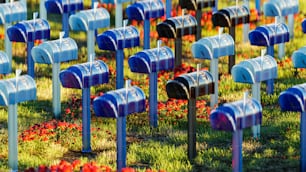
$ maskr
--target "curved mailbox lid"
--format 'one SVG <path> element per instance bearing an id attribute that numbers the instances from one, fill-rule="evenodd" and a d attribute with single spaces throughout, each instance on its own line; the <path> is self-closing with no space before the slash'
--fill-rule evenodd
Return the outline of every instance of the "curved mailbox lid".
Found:
<path id="1" fill-rule="evenodd" d="M 243 100 L 225 104 L 212 111 L 210 115 L 210 123 L 213 129 L 233 132 L 234 131 L 239 130 L 260 124 L 262 123 L 262 107 L 260 103 L 256 100 L 254 99 L 248 99 L 246 103 L 245 109 L 245 113 L 244 110 L 243 104 L 244 104 Z"/>
<path id="2" fill-rule="evenodd" d="M 258 27 L 254 30 L 249 33 L 249 38 L 251 45 L 264 46 L 273 46 L 271 45 L 287 42 L 289 42 L 290 37 L 289 36 L 289 30 L 286 24 L 282 23 L 276 25 L 274 24 L 270 24 Z"/>
<path id="3" fill-rule="evenodd" d="M 218 58 L 223 56 L 234 55 L 235 53 L 235 43 L 231 35 L 227 34 L 223 34 L 219 36 L 217 36 L 207 37 L 203 38 L 192 44 L 191 51 L 194 57 L 196 58 L 205 59 L 209 59 Z"/>
<path id="4" fill-rule="evenodd" d="M 247 6 L 239 6 L 237 9 L 237 6 L 232 6 L 230 7 L 224 8 L 213 14 L 212 19 L 214 26 L 228 27 L 238 25 L 238 24 L 249 23 L 250 14 L 249 10 Z"/>
<path id="5" fill-rule="evenodd" d="M 304 47 L 303 47 L 298 50 L 294 51 L 294 53 L 292 55 L 292 62 L 294 67 L 297 68 L 306 68 L 306 46 Z"/>
<path id="6" fill-rule="evenodd" d="M 60 14 L 67 13 L 83 9 L 83 0 L 45 0 L 45 6 L 48 13 L 53 13 Z"/>
<path id="7" fill-rule="evenodd" d="M 31 53 L 33 58 L 36 63 L 51 64 L 55 63 L 66 62 L 72 60 L 76 60 L 78 57 L 78 48 L 76 43 L 73 39 L 69 38 L 63 38 L 61 43 L 60 44 L 60 40 L 47 41 L 35 47 L 31 50 Z"/>
<path id="8" fill-rule="evenodd" d="M 209 7 L 215 7 L 215 0 L 180 0 L 179 3 L 181 6 L 183 10 L 185 8 L 189 10 L 194 10 L 201 9 Z"/>
<path id="9" fill-rule="evenodd" d="M 145 0 L 143 1 L 138 1 L 133 4 L 128 6 L 126 10 L 127 15 L 130 20 L 137 20 L 139 21 L 154 18 L 158 18 L 164 16 L 164 5 L 162 1 L 160 0 L 153 1 L 149 0 Z"/>
<path id="10" fill-rule="evenodd" d="M 306 32 L 306 19 L 304 19 L 302 23 L 302 29 L 305 34 Z"/>
<path id="11" fill-rule="evenodd" d="M 69 17 L 69 24 L 72 30 L 79 31 L 84 31 L 93 30 L 110 26 L 110 15 L 108 11 L 106 9 L 102 8 L 97 8 L 95 13 L 94 10 L 95 9 L 84 10 L 79 12 Z"/>
<path id="12" fill-rule="evenodd" d="M 17 2 L 12 2 L 12 6 L 11 3 L 4 3 L 0 4 L 0 24 L 10 23 L 19 21 L 26 20 L 27 18 L 27 9 L 26 4 L 21 1 L 15 1 Z"/>
<path id="13" fill-rule="evenodd" d="M 0 105 L 5 106 L 31 100 L 35 100 L 36 98 L 36 92 L 37 90 L 35 81 L 31 76 L 27 75 L 22 75 L 24 76 L 20 76 L 17 83 L 18 87 L 18 93 L 16 90 L 16 78 L 9 79 L 5 80 L 0 80 Z"/>
<path id="14" fill-rule="evenodd" d="M 265 16 L 286 16 L 290 14 L 293 14 L 298 13 L 299 9 L 299 0 L 292 0 L 289 2 L 286 0 L 269 0 L 269 1 L 264 3 L 263 7 L 263 11 Z"/>
<path id="15" fill-rule="evenodd" d="M 298 85 L 297 85 L 290 88 L 285 91 L 282 92 L 279 97 L 279 102 L 280 106 L 283 111 L 290 111 L 301 112 L 305 112 L 306 110 L 306 83 Z"/>
<path id="16" fill-rule="evenodd" d="M 214 84 L 212 75 L 207 71 L 203 70 L 204 71 L 199 71 L 199 77 L 198 79 L 199 83 L 198 85 L 197 78 L 197 72 L 187 73 L 189 74 L 184 74 L 178 77 L 177 77 L 173 80 L 168 81 L 166 87 L 167 94 L 169 98 L 182 99 L 186 99 L 195 98 L 198 96 L 200 96 L 214 93 Z M 197 90 L 198 91 L 198 95 L 196 95 Z"/>
<path id="17" fill-rule="evenodd" d="M 144 92 L 138 87 L 134 86 L 129 88 L 128 87 L 127 96 L 126 94 L 126 88 L 118 89 L 119 90 L 110 91 L 106 93 L 102 96 L 96 98 L 93 103 L 94 109 L 96 116 L 114 118 L 123 117 L 133 113 L 137 113 L 144 112 L 146 109 L 146 98 Z M 125 114 L 125 109 L 128 108 L 128 114 Z M 126 96 L 129 99 L 127 100 L 126 101 Z"/>
<path id="18" fill-rule="evenodd" d="M 259 57 L 243 61 L 233 67 L 231 72 L 233 77 L 233 80 L 236 82 L 253 84 L 259 82 L 277 78 L 277 63 L 275 59 L 271 56 L 267 55 L 263 57 Z"/>
<path id="19" fill-rule="evenodd" d="M 61 71 L 59 76 L 63 87 L 68 88 L 76 88 L 78 89 L 89 88 L 92 86 L 108 83 L 109 79 L 109 71 L 108 67 L 104 62 L 100 60 L 97 60 L 92 63 L 92 66 L 90 65 L 91 63 L 89 62 L 81 64 L 70 66 L 68 69 Z M 91 73 L 90 71 L 91 68 Z"/>
<path id="20" fill-rule="evenodd" d="M 132 0 L 101 0 L 102 3 L 108 3 L 115 4 L 115 1 L 118 3 L 122 3 L 131 1 Z"/>
<path id="21" fill-rule="evenodd" d="M 6 53 L 2 51 L 0 51 L 0 74 L 6 74 L 10 72 L 9 61 L 9 59 Z"/>
<path id="22" fill-rule="evenodd" d="M 119 49 L 121 50 L 125 48 L 129 48 L 139 46 L 140 44 L 140 36 L 139 32 L 136 27 L 132 26 L 126 26 L 128 27 L 123 27 L 109 30 L 97 36 L 97 39 L 98 47 L 103 50 L 108 50 L 115 51 Z"/>
<path id="23" fill-rule="evenodd" d="M 158 24 L 157 27 L 157 31 L 159 35 L 159 37 L 171 38 L 175 38 L 180 37 L 187 35 L 192 35 L 196 33 L 196 29 L 197 23 L 196 18 L 190 15 L 183 15 L 185 16 L 180 16 L 169 18 L 163 22 Z"/>
<path id="24" fill-rule="evenodd" d="M 174 67 L 174 55 L 172 51 L 169 47 L 164 46 L 159 49 L 159 54 L 157 48 L 146 50 L 141 51 L 130 57 L 128 61 L 130 68 L 132 72 L 143 73 L 149 74 L 149 73 L 153 72 L 157 72 L 162 70 L 166 70 L 173 69 Z"/>
<path id="25" fill-rule="evenodd" d="M 47 20 L 43 19 L 36 19 L 34 24 L 34 20 L 29 20 L 20 22 L 12 26 L 7 29 L 8 36 L 10 40 L 10 41 L 21 42 L 33 42 L 34 40 L 45 39 L 49 39 L 50 37 L 50 26 Z"/>

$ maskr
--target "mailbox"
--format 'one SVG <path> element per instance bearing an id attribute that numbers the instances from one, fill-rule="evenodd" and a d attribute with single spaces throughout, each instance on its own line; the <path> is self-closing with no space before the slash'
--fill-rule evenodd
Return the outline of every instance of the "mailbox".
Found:
<path id="1" fill-rule="evenodd" d="M 6 53 L 2 51 L 0 51 L 0 74 L 6 74 L 10 72 L 10 68 L 9 59 Z"/>
<path id="2" fill-rule="evenodd" d="M 162 47 L 158 50 L 157 48 L 154 49 L 144 50 L 135 54 L 135 55 L 130 57 L 128 61 L 130 68 L 132 72 L 143 73 L 149 74 L 149 73 L 153 72 L 157 72 L 161 70 L 166 70 L 173 69 L 174 67 L 174 55 L 171 49 L 170 48 L 165 46 L 166 47 Z"/>
<path id="3" fill-rule="evenodd" d="M 37 63 L 49 64 L 65 62 L 72 60 L 74 60 L 78 58 L 78 48 L 76 43 L 73 39 L 69 38 L 63 38 L 61 43 L 60 40 L 48 41 L 41 44 L 33 48 L 31 52 L 34 60 Z"/>
<path id="4" fill-rule="evenodd" d="M 205 59 L 209 59 L 218 58 L 223 56 L 234 55 L 235 53 L 235 44 L 234 40 L 231 35 L 227 34 L 222 34 L 222 35 L 203 38 L 192 44 L 191 51 L 194 57 L 196 58 Z"/>
<path id="5" fill-rule="evenodd" d="M 235 6 L 231 6 L 220 10 L 213 14 L 212 19 L 214 26 L 229 27 L 235 26 L 239 24 L 249 23 L 250 14 L 249 10 L 247 6 L 238 6 L 240 7 Z"/>
<path id="6" fill-rule="evenodd" d="M 125 48 L 129 48 L 137 46 L 141 45 L 140 44 L 140 36 L 139 32 L 136 27 L 132 26 L 129 26 L 125 27 L 117 28 L 106 31 L 103 33 L 97 36 L 97 40 L 98 46 L 100 49 L 106 50 L 115 51 L 119 49 L 121 50 Z"/>
<path id="7" fill-rule="evenodd" d="M 144 112 L 146 109 L 146 98 L 144 93 L 139 87 L 133 86 L 134 87 L 118 89 L 113 91 L 110 91 L 106 93 L 102 96 L 95 99 L 93 103 L 94 109 L 96 116 L 113 118 L 124 117 L 130 114 L 135 113 Z M 127 112 L 126 111 L 126 107 L 127 109 L 128 107 Z"/>
<path id="8" fill-rule="evenodd" d="M 126 10 L 127 15 L 130 20 L 136 20 L 140 21 L 153 18 L 158 18 L 164 16 L 164 6 L 162 1 L 161 0 L 153 1 L 149 0 L 145 0 L 143 1 L 138 1 L 133 4 L 128 6 Z"/>
<path id="9" fill-rule="evenodd" d="M 69 67 L 68 69 L 61 71 L 59 76 L 63 87 L 68 88 L 78 88 L 76 89 L 90 88 L 91 86 L 103 84 L 108 82 L 109 78 L 108 76 L 109 72 L 108 66 L 102 61 L 98 60 L 91 63 L 89 62 L 81 64 L 74 65 Z"/>
<path id="10" fill-rule="evenodd" d="M 230 103 L 226 103 L 211 112 L 210 117 L 210 123 L 213 129 L 232 132 L 257 125 L 260 125 L 262 122 L 262 107 L 261 105 L 257 100 L 253 99 L 248 99 L 245 103 L 245 107 L 244 105 L 244 101 L 242 100 Z"/>
<path id="11" fill-rule="evenodd" d="M 249 38 L 251 45 L 264 46 L 273 46 L 273 45 L 282 43 L 289 42 L 290 37 L 289 34 L 289 30 L 286 24 L 282 23 L 278 24 L 270 24 L 263 26 L 258 27 L 254 30 L 249 33 Z"/>
<path id="12" fill-rule="evenodd" d="M 79 12 L 75 14 L 70 16 L 69 20 L 69 24 L 72 30 L 79 31 L 84 31 L 93 30 L 101 28 L 108 27 L 110 24 L 110 15 L 108 11 L 106 9 L 102 8 L 97 8 L 96 11 L 96 13 L 94 9 L 84 10 Z"/>
<path id="13" fill-rule="evenodd" d="M 289 14 L 293 14 L 298 13 L 299 9 L 299 0 L 292 0 L 289 2 L 285 0 L 270 0 L 266 2 L 265 2 L 263 6 L 263 11 L 265 16 L 288 16 Z"/>
<path id="14" fill-rule="evenodd" d="M 10 23 L 19 21 L 26 20 L 27 18 L 27 8 L 25 3 L 21 1 L 15 1 L 17 2 L 7 3 L 0 4 L 0 24 Z"/>
<path id="15" fill-rule="evenodd" d="M 45 6 L 48 13 L 52 13 L 59 14 L 68 13 L 80 10 L 84 9 L 83 8 L 83 0 L 45 0 Z"/>
<path id="16" fill-rule="evenodd" d="M 304 19 L 302 23 L 302 29 L 305 34 L 306 32 L 306 19 Z"/>
<path id="17" fill-rule="evenodd" d="M 36 85 L 35 81 L 31 76 L 27 75 L 24 75 L 19 77 L 16 85 L 16 78 L 9 79 L 5 80 L 0 80 L 0 105 L 2 106 L 6 106 L 19 103 L 20 102 L 22 102 L 36 99 Z M 17 84 L 17 89 L 16 87 Z"/>
<path id="18" fill-rule="evenodd" d="M 282 92 L 279 97 L 279 102 L 280 106 L 283 111 L 306 112 L 306 83 L 298 85 L 297 85 L 290 88 L 285 91 Z"/>
<path id="19" fill-rule="evenodd" d="M 186 74 L 177 77 L 173 80 L 168 81 L 166 86 L 166 90 L 169 98 L 182 99 L 186 99 L 195 98 L 198 96 L 206 95 L 209 94 L 213 94 L 215 90 L 214 89 L 214 84 L 212 75 L 207 71 L 203 70 L 204 71 L 199 71 Z"/>
<path id="20" fill-rule="evenodd" d="M 101 0 L 102 3 L 106 3 L 109 4 L 107 3 L 115 4 L 115 2 L 118 3 L 122 3 L 132 1 L 130 0 Z"/>
<path id="21" fill-rule="evenodd" d="M 32 20 L 22 21 L 8 28 L 7 32 L 9 37 L 10 41 L 21 42 L 34 42 L 34 40 L 45 39 L 49 39 L 50 37 L 50 26 L 47 20 L 43 19 L 35 19 L 37 20 Z"/>
<path id="22" fill-rule="evenodd" d="M 209 7 L 215 7 L 215 1 L 218 1 L 216 0 L 180 0 L 179 3 L 182 9 L 186 8 L 186 9 L 190 10 L 194 10 L 201 9 Z"/>
<path id="23" fill-rule="evenodd" d="M 292 57 L 293 66 L 296 68 L 306 68 L 306 46 L 301 48 L 300 49 L 293 52 Z"/>
<path id="24" fill-rule="evenodd" d="M 275 59 L 271 56 L 269 55 L 265 55 L 267 56 L 259 57 L 243 61 L 236 65 L 232 68 L 232 76 L 234 81 L 236 82 L 253 84 L 259 82 L 277 78 L 277 63 Z"/>
<path id="25" fill-rule="evenodd" d="M 169 18 L 167 19 L 163 22 L 158 24 L 157 27 L 157 31 L 159 35 L 159 37 L 172 38 L 176 38 L 181 37 L 187 35 L 192 35 L 196 33 L 197 22 L 195 18 L 196 17 L 194 17 L 190 15 L 183 15 L 185 16 L 181 16 Z"/>

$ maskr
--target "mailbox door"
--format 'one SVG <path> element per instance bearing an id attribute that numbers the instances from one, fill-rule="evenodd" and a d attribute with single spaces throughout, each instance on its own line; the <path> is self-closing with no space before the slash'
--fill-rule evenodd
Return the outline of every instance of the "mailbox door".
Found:
<path id="1" fill-rule="evenodd" d="M 279 102 L 280 106 L 283 111 L 290 111 L 301 112 L 305 112 L 306 108 L 306 83 L 298 85 L 297 85 L 290 88 L 280 94 L 279 98 Z"/>
<path id="2" fill-rule="evenodd" d="M 297 68 L 306 68 L 306 46 L 299 49 L 300 50 L 294 51 L 294 53 L 292 55 L 292 62 L 294 67 Z"/>

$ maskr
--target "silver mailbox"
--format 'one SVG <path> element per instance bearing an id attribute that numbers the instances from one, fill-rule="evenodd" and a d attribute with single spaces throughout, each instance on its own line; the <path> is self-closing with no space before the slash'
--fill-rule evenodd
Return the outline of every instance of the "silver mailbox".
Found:
<path id="1" fill-rule="evenodd" d="M 297 68 L 306 68 L 306 46 L 305 46 L 301 48 L 300 49 L 293 52 L 292 57 L 292 62 L 294 67 Z"/>
<path id="2" fill-rule="evenodd" d="M 288 16 L 289 14 L 293 14 L 298 13 L 299 9 L 299 0 L 290 0 L 290 2 L 289 2 L 286 0 L 268 0 L 268 1 L 264 3 L 263 7 L 263 11 L 265 16 Z"/>
<path id="3" fill-rule="evenodd" d="M 2 24 L 16 22 L 24 20 L 28 19 L 27 18 L 27 7 L 25 3 L 21 1 L 15 1 L 17 2 L 7 3 L 0 4 L 0 24 Z"/>

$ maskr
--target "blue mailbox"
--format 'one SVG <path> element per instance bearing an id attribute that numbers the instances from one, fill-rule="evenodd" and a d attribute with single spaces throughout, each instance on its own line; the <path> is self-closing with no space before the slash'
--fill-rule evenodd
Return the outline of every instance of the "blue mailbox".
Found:
<path id="1" fill-rule="evenodd" d="M 182 99 L 188 99 L 188 157 L 191 162 L 196 156 L 196 100 L 198 96 L 213 94 L 215 90 L 214 89 L 214 81 L 212 75 L 208 71 L 202 70 L 203 71 L 198 71 L 181 75 L 173 80 L 167 81 L 166 88 L 167 94 L 169 98 Z"/>
<path id="2" fill-rule="evenodd" d="M 210 115 L 210 123 L 213 129 L 218 130 L 231 132 L 233 133 L 232 142 L 232 165 L 233 171 L 237 172 L 241 172 L 243 168 L 242 167 L 242 148 L 243 134 L 242 130 L 246 128 L 262 124 L 262 106 L 257 100 L 253 99 L 249 99 L 245 98 L 245 100 L 238 101 L 229 103 L 225 103 L 225 104 L 212 111 Z"/>
<path id="3" fill-rule="evenodd" d="M 5 52 L 1 51 L 0 52 L 0 74 L 6 74 L 10 73 L 10 67 L 9 58 Z"/>
<path id="4" fill-rule="evenodd" d="M 131 0 L 103 0 L 100 2 L 104 3 L 108 3 L 115 4 L 115 2 L 120 3 L 128 2 Z"/>
<path id="5" fill-rule="evenodd" d="M 301 48 L 300 49 L 293 52 L 292 57 L 292 61 L 294 68 L 306 68 L 306 46 L 305 46 Z"/>
<path id="6" fill-rule="evenodd" d="M 305 34 L 306 32 L 306 19 L 304 19 L 302 23 L 302 30 Z"/>
<path id="7" fill-rule="evenodd" d="M 15 1 L 17 2 L 7 3 L 0 4 L 0 24 L 4 24 L 9 23 L 16 22 L 24 20 L 28 19 L 27 18 L 27 9 L 26 4 L 25 4 L 21 1 Z"/>
<path id="8" fill-rule="evenodd" d="M 279 97 L 278 101 L 282 111 L 286 111 L 301 112 L 300 119 L 300 167 L 300 171 L 306 171 L 306 83 L 298 85 L 297 85 L 287 89 L 287 90 L 282 92 Z"/>
<path id="9" fill-rule="evenodd" d="M 0 80 L 0 106 L 8 106 L 8 162 L 9 166 L 12 171 L 18 171 L 18 123 L 17 119 L 18 115 L 17 111 L 17 104 L 21 102 L 28 101 L 36 99 L 36 85 L 35 81 L 31 76 L 27 75 L 17 76 L 15 78 L 3 80 Z"/>
<path id="10" fill-rule="evenodd" d="M 47 41 L 35 47 L 31 50 L 31 53 L 33 58 L 36 63 L 47 64 L 52 64 L 52 89 L 53 97 L 52 95 L 53 101 L 53 112 L 56 118 L 59 118 L 61 112 L 60 87 L 59 72 L 60 74 L 60 63 L 63 62 L 67 62 L 72 60 L 76 60 L 78 57 L 78 48 L 76 43 L 73 39 L 69 38 L 63 38 L 65 39 L 60 39 L 52 41 Z"/>

